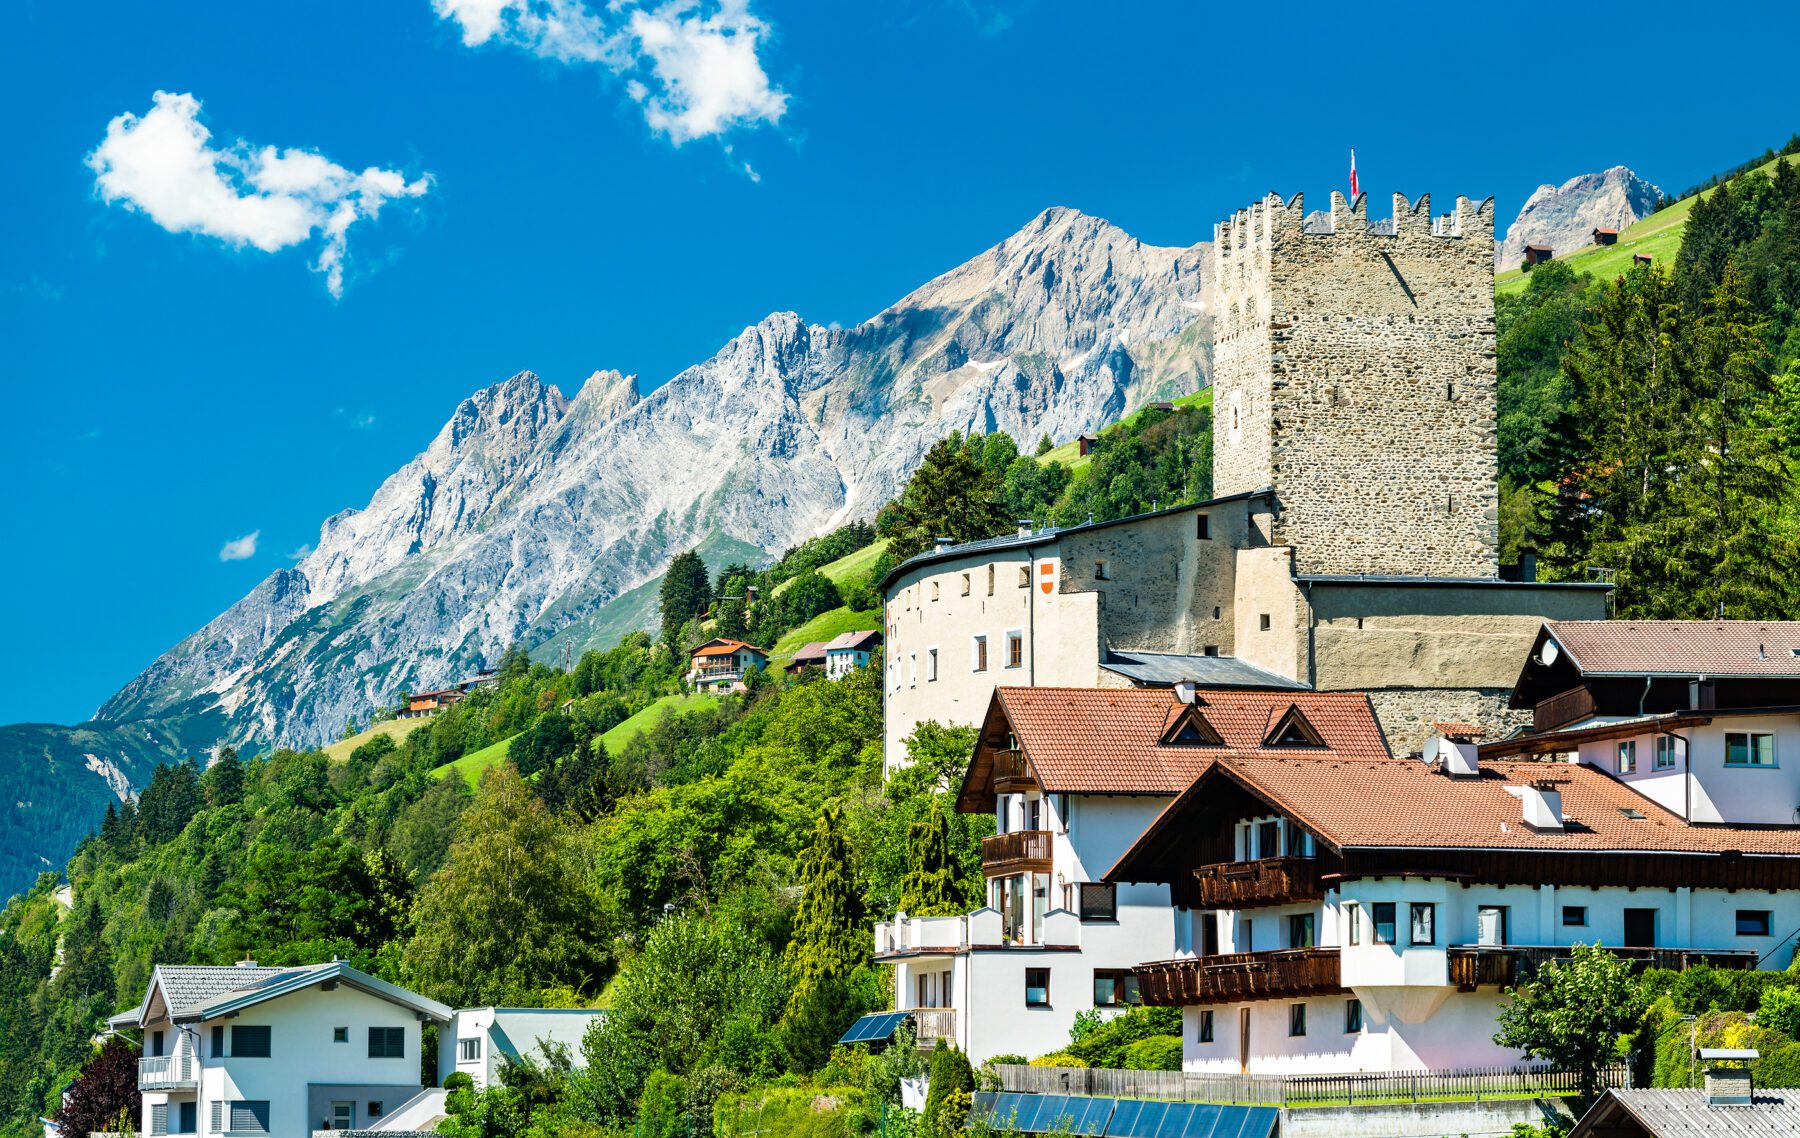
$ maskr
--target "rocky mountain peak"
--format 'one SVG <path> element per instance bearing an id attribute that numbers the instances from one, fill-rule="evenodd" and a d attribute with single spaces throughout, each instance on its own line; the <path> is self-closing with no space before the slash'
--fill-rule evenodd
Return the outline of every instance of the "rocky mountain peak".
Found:
<path id="1" fill-rule="evenodd" d="M 1520 267 L 1526 244 L 1548 245 L 1562 256 L 1590 244 L 1595 227 L 1622 230 L 1654 211 L 1663 191 L 1628 168 L 1620 164 L 1600 172 L 1579 175 L 1560 184 L 1543 184 L 1531 195 L 1501 241 L 1497 253 L 1497 269 L 1504 270 Z"/>

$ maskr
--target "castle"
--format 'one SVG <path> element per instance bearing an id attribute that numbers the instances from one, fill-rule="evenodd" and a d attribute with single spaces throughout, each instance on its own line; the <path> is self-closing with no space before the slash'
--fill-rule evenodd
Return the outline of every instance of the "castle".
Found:
<path id="1" fill-rule="evenodd" d="M 1605 617 L 1605 586 L 1536 582 L 1529 566 L 1502 575 L 1498 561 L 1493 204 L 1458 198 L 1454 211 L 1433 219 L 1428 199 L 1395 195 L 1393 218 L 1370 222 L 1365 201 L 1334 194 L 1326 211 L 1271 195 L 1216 227 L 1209 311 L 1214 312 L 1214 500 L 1109 523 L 1019 533 L 920 554 L 886 576 L 887 760 L 904 762 L 904 741 L 921 720 L 973 725 L 998 685 L 1165 686 L 1185 680 L 1212 687 L 1367 692 L 1391 745 L 1402 754 L 1421 747 L 1435 722 L 1461 722 L 1493 731 L 1522 721 L 1506 706 L 1519 659 L 1544 620 Z"/>

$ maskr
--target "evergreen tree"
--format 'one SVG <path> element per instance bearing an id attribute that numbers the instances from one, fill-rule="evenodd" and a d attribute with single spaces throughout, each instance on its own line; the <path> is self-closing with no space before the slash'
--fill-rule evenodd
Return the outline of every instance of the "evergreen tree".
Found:
<path id="1" fill-rule="evenodd" d="M 931 1056 L 927 1098 L 921 1115 L 925 1133 L 930 1138 L 958 1138 L 963 1132 L 975 1084 L 973 1068 L 964 1053 L 940 1039 L 936 1043 Z"/>
<path id="2" fill-rule="evenodd" d="M 659 592 L 662 634 L 662 641 L 672 646 L 679 646 L 683 626 L 704 611 L 711 592 L 706 566 L 696 551 L 690 550 L 677 555 L 666 570 Z"/>
<path id="3" fill-rule="evenodd" d="M 243 798 L 245 777 L 243 764 L 236 750 L 230 746 L 223 746 L 203 776 L 203 788 L 207 804 L 215 808 L 238 803 Z"/>
<path id="4" fill-rule="evenodd" d="M 1053 449 L 1055 444 L 1047 433 L 1042 435 L 1037 445 L 1035 452 L 1037 457 L 1041 457 Z"/>
<path id="5" fill-rule="evenodd" d="M 506 648 L 497 667 L 497 674 L 502 684 L 519 679 L 529 673 L 531 662 L 528 652 L 522 645 L 515 641 Z"/>
<path id="6" fill-rule="evenodd" d="M 931 549 L 939 536 L 960 543 L 998 535 L 1014 524 L 1003 502 L 1003 472 L 983 465 L 979 437 L 973 435 L 967 442 L 955 432 L 933 445 L 884 520 L 890 529 L 890 553 L 900 560 Z"/>
<path id="7" fill-rule="evenodd" d="M 912 824 L 908 836 L 908 872 L 901 882 L 899 908 L 910 916 L 952 916 L 964 911 L 963 893 L 951 847 L 950 823 L 941 802 L 934 797 L 925 818 Z"/>
<path id="8" fill-rule="evenodd" d="M 196 770 L 192 763 L 181 762 L 170 764 L 158 764 L 153 772 L 151 780 L 140 797 L 138 807 L 139 831 L 146 841 L 157 844 L 170 840 L 182 831 L 204 803 Z"/>
<path id="9" fill-rule="evenodd" d="M 869 949 L 862 898 L 854 880 L 852 854 L 845 839 L 841 810 L 831 803 L 820 813 L 811 842 L 801 853 L 795 865 L 802 893 L 795 915 L 794 934 L 785 951 L 785 962 L 799 985 L 825 978 L 842 979 L 867 960 Z"/>

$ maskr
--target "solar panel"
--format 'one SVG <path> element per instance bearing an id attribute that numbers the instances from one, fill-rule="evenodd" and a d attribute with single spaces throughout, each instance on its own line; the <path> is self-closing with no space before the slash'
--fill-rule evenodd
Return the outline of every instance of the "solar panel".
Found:
<path id="1" fill-rule="evenodd" d="M 1162 1121 L 1168 1110 L 1170 1103 L 1159 1101 L 1120 1099 L 1105 1132 L 1108 1138 L 1159 1138 Z"/>
<path id="2" fill-rule="evenodd" d="M 1072 1119 L 1069 1133 L 1089 1138 L 1104 1134 L 1118 1100 L 1110 1098 L 1091 1098 L 1086 1100 L 1086 1112 Z"/>
<path id="3" fill-rule="evenodd" d="M 1010 1092 L 994 1093 L 984 1092 L 974 1097 L 971 1114 L 982 1108 L 981 1100 L 984 1096 L 989 1100 L 981 1117 L 996 1129 L 1005 1130 L 1017 1130 L 1022 1128 L 1020 1124 L 1029 1112 L 1036 1112 L 1035 1099 L 1039 1096 Z"/>
<path id="4" fill-rule="evenodd" d="M 910 1012 L 900 1011 L 896 1012 L 880 1012 L 867 1014 L 857 1019 L 837 1042 L 842 1043 L 875 1042 L 889 1039 L 901 1023 L 909 1017 Z"/>
<path id="5" fill-rule="evenodd" d="M 1210 1108 L 1220 1113 L 1209 1138 L 1271 1138 L 1277 1123 L 1277 1112 L 1274 1107 L 1258 1106 L 1223 1106 Z"/>

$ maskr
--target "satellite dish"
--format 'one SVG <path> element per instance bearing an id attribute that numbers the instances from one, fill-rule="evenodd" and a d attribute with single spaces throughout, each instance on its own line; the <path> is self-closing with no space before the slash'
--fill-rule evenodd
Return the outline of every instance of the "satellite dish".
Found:
<path id="1" fill-rule="evenodd" d="M 1555 639 L 1546 639 L 1544 645 L 1539 654 L 1540 662 L 1546 666 L 1552 666 L 1560 656 L 1560 649 Z"/>
<path id="2" fill-rule="evenodd" d="M 1423 761 L 1428 764 L 1434 762 L 1438 759 L 1443 740 L 1438 735 L 1434 734 L 1428 738 L 1423 747 L 1422 754 Z"/>

